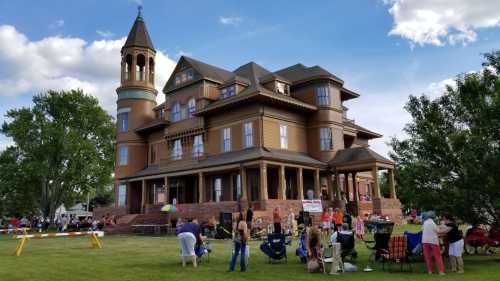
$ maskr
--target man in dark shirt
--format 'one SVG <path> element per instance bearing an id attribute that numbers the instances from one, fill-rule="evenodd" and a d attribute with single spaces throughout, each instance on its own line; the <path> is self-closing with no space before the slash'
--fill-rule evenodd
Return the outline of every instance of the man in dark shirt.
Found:
<path id="1" fill-rule="evenodd" d="M 189 232 L 193 234 L 196 238 L 198 242 L 199 239 L 201 242 L 201 236 L 200 227 L 196 220 L 193 221 L 189 220 L 188 223 L 183 224 L 180 228 L 178 232 L 180 235 L 180 233 Z"/>
<path id="2" fill-rule="evenodd" d="M 253 218 L 253 211 L 251 206 L 249 206 L 246 213 L 246 220 L 248 231 L 251 233 Z"/>

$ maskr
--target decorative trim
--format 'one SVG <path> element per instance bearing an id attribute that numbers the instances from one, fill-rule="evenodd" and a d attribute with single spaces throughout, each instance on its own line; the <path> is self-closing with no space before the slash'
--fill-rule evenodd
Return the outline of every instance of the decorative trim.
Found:
<path id="1" fill-rule="evenodd" d="M 130 99 L 143 99 L 150 100 L 155 102 L 156 98 L 154 94 L 148 92 L 143 90 L 119 90 L 118 92 L 117 90 L 118 98 L 118 102 L 119 100 Z"/>

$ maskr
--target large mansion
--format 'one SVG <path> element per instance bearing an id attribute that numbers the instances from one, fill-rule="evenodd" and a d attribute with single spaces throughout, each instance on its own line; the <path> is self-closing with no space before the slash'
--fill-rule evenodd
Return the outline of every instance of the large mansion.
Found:
<path id="1" fill-rule="evenodd" d="M 321 67 L 296 64 L 273 72 L 251 61 L 233 70 L 227 70 L 184 56 L 180 58 L 172 74 L 159 94 L 154 86 L 156 52 L 142 17 L 139 13 L 121 51 L 121 84 L 117 91 L 117 153 L 115 177 L 116 199 L 113 212 L 117 214 L 159 214 L 162 204 L 175 202 L 178 207 L 178 216 L 205 219 L 220 212 L 234 212 L 252 205 L 258 214 L 266 219 L 274 207 L 281 206 L 284 211 L 294 211 L 297 215 L 303 198 L 323 199 L 323 206 L 336 206 L 347 209 L 352 213 L 382 213 L 399 220 L 401 213 L 400 204 L 395 192 L 393 171 L 394 163 L 370 149 L 369 141 L 381 135 L 363 127 L 348 118 L 345 102 L 358 98 L 359 94 L 346 88 L 343 80 Z M 385 198 L 381 195 L 378 180 L 380 170 L 387 170 L 390 193 Z M 165 95 L 165 103 L 156 103 L 157 94 Z"/>

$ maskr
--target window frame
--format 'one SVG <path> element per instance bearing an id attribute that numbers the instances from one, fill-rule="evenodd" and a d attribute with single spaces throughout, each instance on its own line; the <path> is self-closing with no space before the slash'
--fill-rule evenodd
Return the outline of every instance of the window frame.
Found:
<path id="1" fill-rule="evenodd" d="M 192 151 L 193 157 L 199 157 L 203 155 L 204 153 L 204 146 L 203 135 L 201 134 L 194 136 L 193 143 Z"/>
<path id="2" fill-rule="evenodd" d="M 330 101 L 330 89 L 329 85 L 323 85 L 315 87 L 316 98 L 316 102 L 318 106 L 330 106 L 331 102 Z"/>
<path id="3" fill-rule="evenodd" d="M 220 99 L 223 99 L 231 97 L 236 95 L 236 87 L 235 85 L 231 85 L 226 87 L 225 87 L 220 90 Z"/>
<path id="4" fill-rule="evenodd" d="M 127 166 L 128 164 L 128 148 L 126 145 L 122 144 L 118 146 L 118 165 L 121 166 Z"/>
<path id="5" fill-rule="evenodd" d="M 182 145 L 182 141 L 181 139 L 177 139 L 173 141 L 173 144 L 171 154 L 171 159 L 174 160 L 178 160 L 182 159 L 183 154 Z"/>
<path id="6" fill-rule="evenodd" d="M 254 146 L 253 141 L 253 122 L 251 121 L 247 122 L 245 122 L 243 126 L 243 134 L 244 144 L 244 148 L 249 148 Z"/>
<path id="7" fill-rule="evenodd" d="M 117 195 L 118 199 L 117 201 L 118 207 L 126 206 L 127 200 L 127 188 L 126 184 L 119 184 L 118 186 Z"/>
<path id="8" fill-rule="evenodd" d="M 288 125 L 286 124 L 281 124 L 279 125 L 280 133 L 280 148 L 283 149 L 288 149 Z"/>
<path id="9" fill-rule="evenodd" d="M 196 99 L 193 97 L 191 97 L 188 101 L 188 116 L 189 118 L 193 117 L 193 112 L 196 111 Z"/>
<path id="10" fill-rule="evenodd" d="M 117 110 L 118 132 L 121 133 L 125 133 L 129 131 L 129 112 L 131 112 L 131 108 L 129 107 L 122 107 Z"/>
<path id="11" fill-rule="evenodd" d="M 320 151 L 329 151 L 333 150 L 333 131 L 331 127 L 320 127 L 319 134 L 321 135 L 319 136 L 320 142 Z"/>
<path id="12" fill-rule="evenodd" d="M 229 127 L 227 127 L 222 129 L 222 152 L 230 152 L 232 148 L 231 141 L 231 128 Z"/>
<path id="13" fill-rule="evenodd" d="M 176 101 L 177 102 L 174 102 L 172 106 L 171 119 L 172 122 L 176 122 L 180 121 L 182 117 L 181 106 L 180 102 Z M 176 117 L 177 115 L 177 119 Z"/>

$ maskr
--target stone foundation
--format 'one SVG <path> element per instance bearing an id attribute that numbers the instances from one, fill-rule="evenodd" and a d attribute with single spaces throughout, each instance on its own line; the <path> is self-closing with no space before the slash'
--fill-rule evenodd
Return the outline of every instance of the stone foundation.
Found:
<path id="1" fill-rule="evenodd" d="M 401 203 L 399 199 L 387 198 L 373 198 L 373 212 L 379 214 L 384 215 L 389 217 L 389 219 L 399 225 L 402 223 L 403 217 L 401 207 L 402 207 Z"/>

